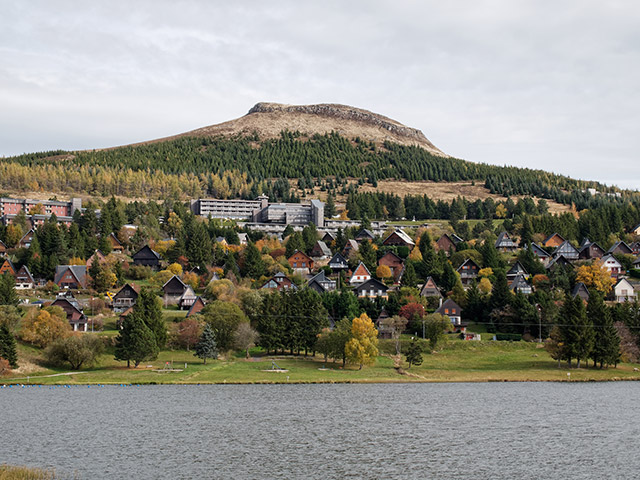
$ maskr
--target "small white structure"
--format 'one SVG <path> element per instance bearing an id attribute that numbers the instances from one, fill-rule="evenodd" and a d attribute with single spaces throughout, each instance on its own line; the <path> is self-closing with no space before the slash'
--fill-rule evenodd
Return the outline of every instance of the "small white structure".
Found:
<path id="1" fill-rule="evenodd" d="M 621 278 L 614 287 L 614 293 L 616 302 L 622 303 L 627 301 L 631 302 L 635 300 L 636 296 L 635 290 L 630 282 L 625 278 Z"/>

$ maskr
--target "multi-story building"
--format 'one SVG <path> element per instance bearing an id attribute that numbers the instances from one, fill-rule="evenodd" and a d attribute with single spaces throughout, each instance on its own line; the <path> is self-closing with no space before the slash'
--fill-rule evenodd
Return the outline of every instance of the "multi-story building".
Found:
<path id="1" fill-rule="evenodd" d="M 74 198 L 70 201 L 24 199 L 4 198 L 0 198 L 0 218 L 5 225 L 9 224 L 22 210 L 32 222 L 34 226 L 41 224 L 46 219 L 55 214 L 59 222 L 70 224 L 72 221 L 72 216 L 76 210 L 81 210 L 83 201 L 79 198 Z"/>

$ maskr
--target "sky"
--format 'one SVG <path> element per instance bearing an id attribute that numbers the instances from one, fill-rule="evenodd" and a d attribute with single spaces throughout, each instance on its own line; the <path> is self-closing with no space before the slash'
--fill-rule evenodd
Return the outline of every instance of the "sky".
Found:
<path id="1" fill-rule="evenodd" d="M 0 156 L 57 149 L 71 150 L 115 146 L 167 136 L 241 117 L 256 103 L 263 101 L 293 104 L 340 103 L 370 110 L 421 130 L 441 151 L 474 162 L 531 167 L 633 189 L 640 187 L 640 3 L 633 1 L 493 0 L 447 1 L 380 0 L 320 1 L 122 1 L 0 0 Z"/>

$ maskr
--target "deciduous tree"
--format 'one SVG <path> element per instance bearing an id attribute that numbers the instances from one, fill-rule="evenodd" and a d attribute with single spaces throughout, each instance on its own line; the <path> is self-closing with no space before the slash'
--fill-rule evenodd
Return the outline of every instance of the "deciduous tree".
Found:
<path id="1" fill-rule="evenodd" d="M 378 333 L 372 321 L 366 314 L 362 315 L 353 319 L 351 331 L 351 339 L 346 343 L 345 350 L 346 356 L 349 361 L 355 364 L 359 364 L 359 369 L 362 369 L 363 365 L 369 365 L 374 363 L 378 353 L 378 338 L 377 340 Z"/>

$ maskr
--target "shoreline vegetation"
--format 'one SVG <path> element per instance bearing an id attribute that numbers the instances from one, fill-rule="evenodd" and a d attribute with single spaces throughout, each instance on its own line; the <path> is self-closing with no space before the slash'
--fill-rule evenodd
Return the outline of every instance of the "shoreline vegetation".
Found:
<path id="1" fill-rule="evenodd" d="M 45 386 L 94 385 L 193 384 L 286 384 L 357 383 L 425 383 L 498 382 L 582 382 L 640 380 L 640 365 L 621 363 L 615 368 L 594 368 L 590 362 L 588 367 L 568 369 L 565 362 L 559 366 L 539 344 L 527 342 L 467 342 L 451 338 L 436 352 L 423 354 L 423 365 L 409 367 L 404 359 L 386 352 L 376 358 L 375 363 L 360 370 L 357 365 L 342 366 L 342 362 L 329 359 L 325 365 L 323 356 L 264 355 L 260 349 L 252 350 L 250 359 L 232 353 L 219 360 L 209 360 L 206 365 L 193 356 L 193 351 L 179 350 L 163 350 L 153 362 L 144 362 L 137 368 L 128 368 L 106 351 L 95 367 L 72 372 L 65 369 L 43 368 L 30 374 L 17 371 L 11 376 L 0 379 L 0 385 L 40 385 Z M 381 341 L 381 352 L 392 350 L 391 342 Z M 21 348 L 23 359 L 37 353 Z"/>

